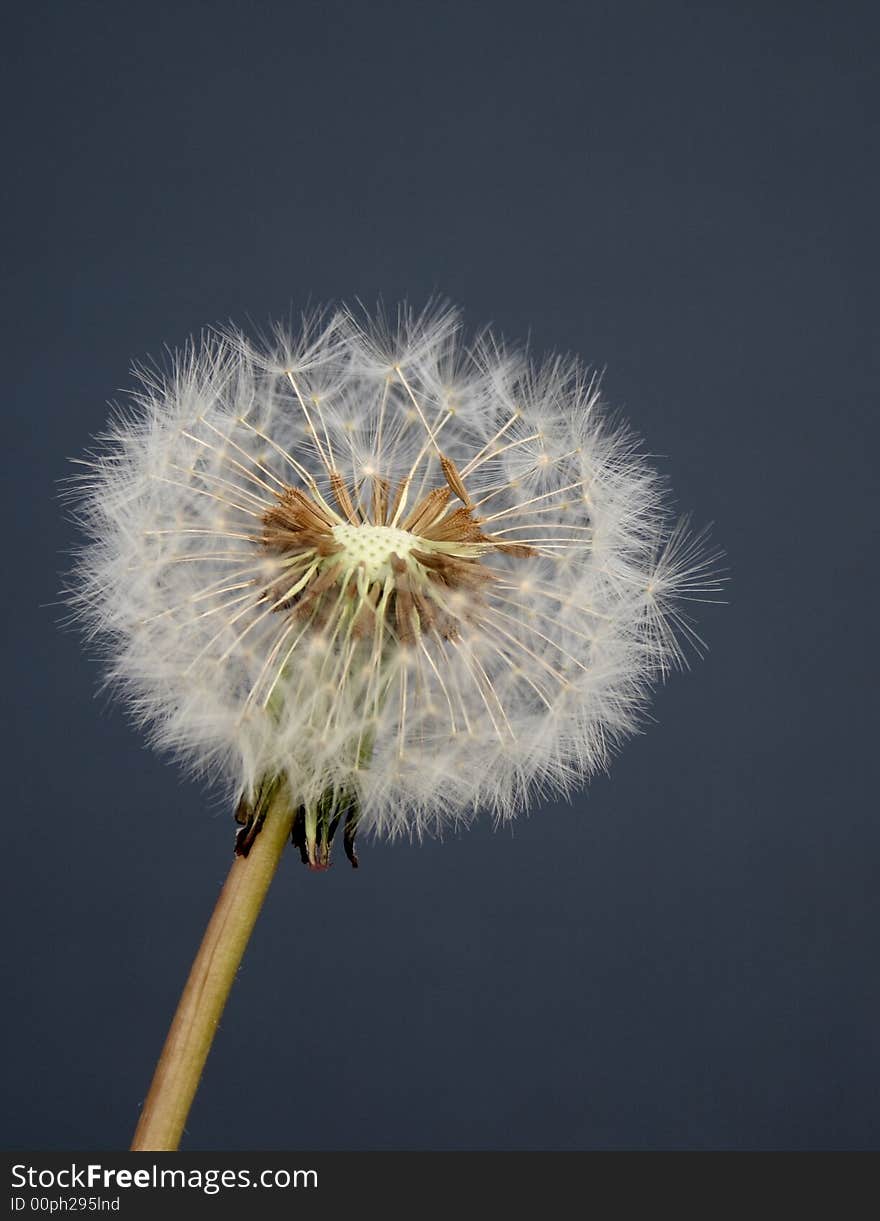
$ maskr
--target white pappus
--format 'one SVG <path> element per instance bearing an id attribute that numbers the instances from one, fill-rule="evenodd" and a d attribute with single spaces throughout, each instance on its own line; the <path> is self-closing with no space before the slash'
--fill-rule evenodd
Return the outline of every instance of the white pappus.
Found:
<path id="1" fill-rule="evenodd" d="M 103 642 L 109 677 L 158 745 L 171 749 L 200 771 L 223 775 L 252 812 L 266 786 L 283 782 L 303 815 L 299 847 L 312 866 L 327 865 L 331 835 L 343 813 L 349 825 L 391 836 L 437 831 L 486 809 L 501 821 L 515 815 L 534 786 L 567 791 L 607 763 L 611 749 L 636 728 L 654 681 L 683 660 L 682 644 L 699 641 L 680 604 L 717 590 L 716 555 L 668 513 L 663 485 L 626 429 L 607 420 L 595 381 L 577 360 L 554 357 L 539 366 L 486 331 L 465 346 L 458 312 L 435 306 L 418 315 L 402 307 L 395 319 L 357 319 L 347 310 L 305 318 L 298 335 L 281 328 L 259 346 L 235 333 L 211 333 L 176 357 L 166 372 L 141 370 L 131 405 L 119 411 L 73 487 L 77 516 L 88 535 L 69 583 L 68 601 L 92 637 Z"/>

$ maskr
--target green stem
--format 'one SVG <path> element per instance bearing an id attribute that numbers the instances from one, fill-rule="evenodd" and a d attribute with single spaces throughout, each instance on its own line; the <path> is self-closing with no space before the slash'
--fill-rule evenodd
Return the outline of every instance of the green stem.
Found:
<path id="1" fill-rule="evenodd" d="M 236 856 L 196 957 L 161 1054 L 131 1147 L 135 1151 L 176 1150 L 234 979 L 269 886 L 290 836 L 294 810 L 284 785 L 279 786 L 260 829 L 247 856 Z"/>

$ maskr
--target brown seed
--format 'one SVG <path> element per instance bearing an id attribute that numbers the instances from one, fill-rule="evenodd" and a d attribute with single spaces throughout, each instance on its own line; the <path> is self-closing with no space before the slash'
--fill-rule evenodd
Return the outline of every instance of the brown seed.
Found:
<path id="1" fill-rule="evenodd" d="M 441 466 L 445 477 L 448 484 L 453 493 L 459 497 L 466 506 L 470 505 L 470 498 L 466 488 L 456 467 L 452 460 L 445 455 L 440 455 Z"/>
<path id="2" fill-rule="evenodd" d="M 314 529 L 331 529 L 333 522 L 325 510 L 301 490 L 293 487 L 287 487 L 281 495 L 286 506 L 306 520 Z"/>
<path id="3" fill-rule="evenodd" d="M 392 503 L 386 518 L 386 522 L 394 521 L 393 520 L 405 491 L 408 486 L 410 481 L 409 477 L 404 477 L 400 482 L 395 492 Z"/>
<path id="4" fill-rule="evenodd" d="M 356 512 L 347 487 L 340 473 L 334 470 L 330 472 L 330 481 L 332 490 L 337 503 L 351 524 L 356 525 L 361 524 L 361 520 Z"/>
<path id="5" fill-rule="evenodd" d="M 422 537 L 434 541 L 472 541 L 475 533 L 479 536 L 479 527 L 472 517 L 472 508 L 464 507 L 452 511 L 428 528 L 422 531 Z"/>
<path id="6" fill-rule="evenodd" d="M 385 477 L 374 476 L 372 482 L 372 519 L 374 524 L 381 525 L 386 523 L 386 515 L 388 504 L 389 482 Z"/>
<path id="7" fill-rule="evenodd" d="M 490 536 L 488 541 L 492 541 L 495 549 L 518 558 L 528 558 L 536 556 L 540 553 L 533 547 L 523 544 L 503 542 L 495 542 Z"/>
<path id="8" fill-rule="evenodd" d="M 415 637 L 413 621 L 414 607 L 412 595 L 406 590 L 398 589 L 395 600 L 395 615 L 399 638 L 403 644 L 414 644 Z"/>
<path id="9" fill-rule="evenodd" d="M 413 600 L 420 620 L 421 628 L 424 633 L 428 633 L 433 630 L 436 622 L 436 610 L 433 602 L 422 594 L 418 593 L 413 593 Z"/>
<path id="10" fill-rule="evenodd" d="M 496 579 L 496 574 L 478 561 L 445 554 L 428 552 L 413 548 L 411 555 L 422 565 L 429 570 L 429 575 L 437 574 L 448 586 L 464 585 L 474 588 Z"/>
<path id="11" fill-rule="evenodd" d="M 353 634 L 356 638 L 361 639 L 371 632 L 375 623 L 375 612 L 368 602 L 363 601 L 354 619 L 352 629 Z"/>
<path id="12" fill-rule="evenodd" d="M 333 586 L 341 571 L 341 565 L 337 564 L 326 569 L 308 585 L 298 600 L 297 614 L 302 615 L 311 608 L 317 599 Z"/>
<path id="13" fill-rule="evenodd" d="M 443 511 L 450 497 L 450 491 L 446 488 L 435 488 L 419 501 L 410 513 L 400 524 L 400 528 L 414 533 L 418 533 L 433 524 Z"/>

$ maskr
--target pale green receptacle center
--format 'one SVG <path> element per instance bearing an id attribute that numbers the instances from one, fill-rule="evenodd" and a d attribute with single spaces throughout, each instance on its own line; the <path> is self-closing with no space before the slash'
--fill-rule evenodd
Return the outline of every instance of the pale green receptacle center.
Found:
<path id="1" fill-rule="evenodd" d="M 402 560 L 406 560 L 410 551 L 420 543 L 415 535 L 392 526 L 367 524 L 353 525 L 344 523 L 332 526 L 333 537 L 344 549 L 346 562 L 353 568 L 363 564 L 368 581 L 383 579 L 391 572 L 390 557 L 395 554 Z"/>

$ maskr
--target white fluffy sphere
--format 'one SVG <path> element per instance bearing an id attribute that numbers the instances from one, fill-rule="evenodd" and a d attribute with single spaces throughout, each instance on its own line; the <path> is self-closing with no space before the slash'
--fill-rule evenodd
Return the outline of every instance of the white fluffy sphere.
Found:
<path id="1" fill-rule="evenodd" d="M 626 431 L 605 421 L 595 382 L 575 360 L 553 359 L 539 367 L 487 334 L 464 347 L 455 311 L 435 309 L 417 317 L 402 309 L 394 324 L 357 322 L 346 312 L 305 320 L 299 336 L 280 331 L 260 349 L 236 335 L 212 335 L 179 356 L 167 374 L 142 373 L 133 406 L 118 415 L 77 488 L 79 516 L 89 535 L 71 586 L 71 602 L 109 654 L 109 675 L 159 745 L 171 748 L 200 770 L 222 774 L 247 801 L 280 777 L 305 811 L 356 807 L 359 827 L 391 835 L 435 830 L 485 809 L 509 818 L 535 783 L 566 790 L 606 763 L 612 746 L 635 728 L 653 681 L 681 658 L 679 639 L 692 633 L 679 602 L 712 587 L 711 560 L 665 510 L 660 482 Z"/>

